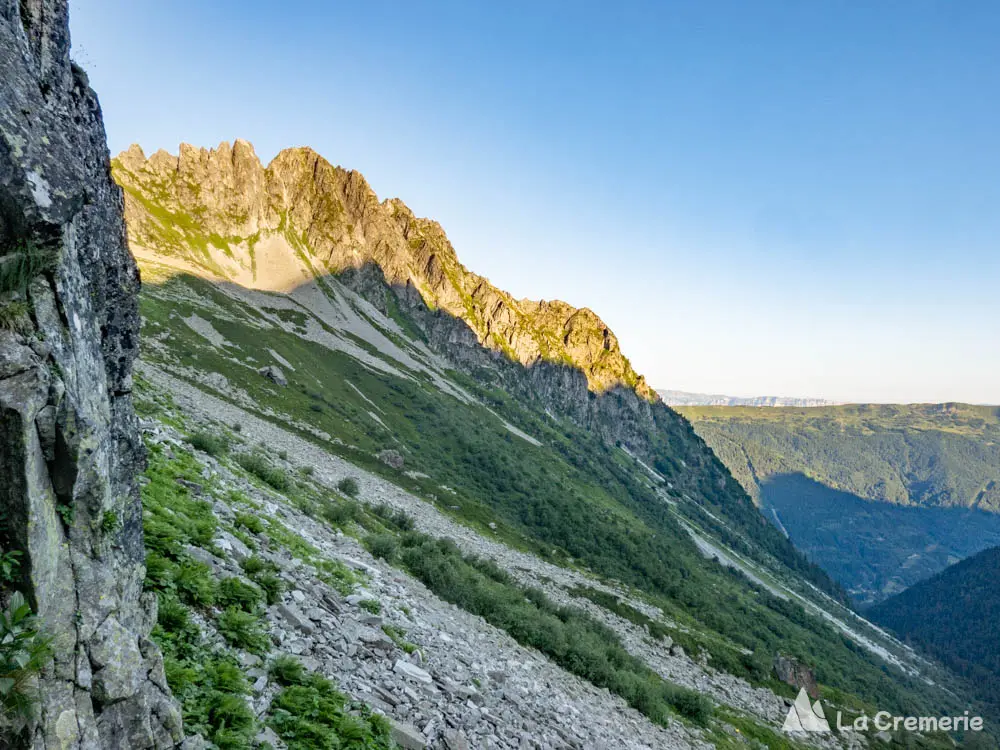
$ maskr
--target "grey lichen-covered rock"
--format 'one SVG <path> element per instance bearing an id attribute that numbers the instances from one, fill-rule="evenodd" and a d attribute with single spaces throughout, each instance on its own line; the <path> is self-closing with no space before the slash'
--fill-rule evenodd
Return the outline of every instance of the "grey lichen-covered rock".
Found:
<path id="1" fill-rule="evenodd" d="M 279 386 L 284 387 L 288 385 L 288 381 L 282 370 L 276 366 L 270 365 L 259 369 L 258 373 L 272 382 Z"/>
<path id="2" fill-rule="evenodd" d="M 394 469 L 402 469 L 405 463 L 403 456 L 396 449 L 384 449 L 377 454 L 377 457 L 380 461 Z"/>
<path id="3" fill-rule="evenodd" d="M 0 286 L 0 307 L 22 311 L 17 325 L 0 333 L 0 508 L 6 510 L 0 543 L 22 553 L 21 579 L 15 584 L 26 593 L 52 641 L 54 657 L 39 679 L 37 721 L 19 736 L 0 738 L 0 746 L 73 749 L 174 747 L 183 740 L 179 708 L 165 690 L 161 656 L 155 647 L 142 649 L 152 625 L 149 599 L 141 599 L 144 559 L 138 478 L 145 461 L 132 401 L 132 365 L 137 353 L 139 275 L 125 244 L 121 193 L 112 181 L 100 108 L 83 72 L 70 61 L 67 0 L 0 0 L 0 263 L 30 265 L 30 272 Z M 119 520 L 110 532 L 102 521 L 110 515 Z"/>

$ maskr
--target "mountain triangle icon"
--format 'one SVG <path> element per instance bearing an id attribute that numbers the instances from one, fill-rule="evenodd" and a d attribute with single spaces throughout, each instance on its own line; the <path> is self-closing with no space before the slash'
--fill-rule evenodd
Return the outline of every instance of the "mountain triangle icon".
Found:
<path id="1" fill-rule="evenodd" d="M 789 711 L 782 728 L 787 732 L 829 732 L 830 728 L 822 707 L 818 700 L 811 704 L 806 690 L 802 688 L 799 693 Z"/>

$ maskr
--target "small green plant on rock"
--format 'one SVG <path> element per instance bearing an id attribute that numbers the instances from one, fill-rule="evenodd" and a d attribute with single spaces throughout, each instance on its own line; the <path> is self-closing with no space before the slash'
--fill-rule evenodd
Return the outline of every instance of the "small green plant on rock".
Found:
<path id="1" fill-rule="evenodd" d="M 18 591 L 11 596 L 7 609 L 0 610 L 0 738 L 7 732 L 19 733 L 34 716 L 35 700 L 31 688 L 33 680 L 49 659 L 51 652 L 49 640 L 39 633 L 35 617 L 25 597 Z"/>
<path id="2" fill-rule="evenodd" d="M 53 254 L 46 252 L 30 241 L 21 240 L 11 248 L 5 250 L 0 260 L 0 294 L 12 292 L 25 293 L 32 279 L 44 272 L 52 269 L 55 259 Z"/>
<path id="3" fill-rule="evenodd" d="M 185 560 L 174 570 L 173 584 L 183 600 L 193 605 L 206 607 L 215 604 L 218 590 L 218 585 L 209 566 L 194 560 Z"/>
<path id="4" fill-rule="evenodd" d="M 283 654 L 275 658 L 270 665 L 270 675 L 280 684 L 286 686 L 296 684 L 300 684 L 304 679 L 306 675 L 306 670 L 300 661 L 296 658 L 287 654 Z"/>
<path id="5" fill-rule="evenodd" d="M 371 599 L 365 599 L 358 602 L 358 606 L 362 609 L 374 615 L 377 615 L 381 613 L 381 605 L 377 600 Z"/>
<path id="6" fill-rule="evenodd" d="M 277 603 L 284 588 L 283 582 L 278 575 L 278 569 L 275 564 L 255 554 L 242 563 L 243 570 L 248 576 L 264 593 L 265 600 L 269 606 Z"/>
<path id="7" fill-rule="evenodd" d="M 350 704 L 345 696 L 338 691 L 332 682 L 318 674 L 308 672 L 292 657 L 279 657 L 272 665 L 271 674 L 283 688 L 275 697 L 271 705 L 270 725 L 291 750 L 335 750 L 339 748 L 364 748 L 368 750 L 386 750 L 396 747 L 391 738 L 391 726 L 385 718 L 375 714 L 364 704 Z"/>
<path id="8" fill-rule="evenodd" d="M 218 600 L 224 606 L 234 606 L 248 613 L 257 612 L 264 597 L 260 589 L 236 576 L 233 576 L 220 581 Z"/>
<path id="9" fill-rule="evenodd" d="M 234 518 L 234 522 L 237 526 L 242 527 L 254 534 L 260 534 L 264 532 L 264 524 L 260 518 L 250 513 L 237 513 Z"/>
<path id="10" fill-rule="evenodd" d="M 28 304 L 20 301 L 14 301 L 4 305 L 0 303 L 0 330 L 9 330 L 18 333 L 28 333 L 31 329 Z"/>
<path id="11" fill-rule="evenodd" d="M 417 646 L 411 642 L 406 640 L 406 631 L 402 628 L 387 624 L 382 624 L 382 631 L 394 642 L 396 646 L 403 650 L 405 653 L 410 654 L 417 650 Z"/>
<path id="12" fill-rule="evenodd" d="M 102 531 L 106 534 L 114 533 L 120 526 L 120 522 L 117 514 L 113 511 L 109 510 L 102 515 L 101 526 Z"/>

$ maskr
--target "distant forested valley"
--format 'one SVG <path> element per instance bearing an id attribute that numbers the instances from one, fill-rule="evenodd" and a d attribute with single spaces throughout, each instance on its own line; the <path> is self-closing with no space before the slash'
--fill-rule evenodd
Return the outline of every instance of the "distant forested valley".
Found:
<path id="1" fill-rule="evenodd" d="M 677 407 L 764 510 L 766 516 L 847 589 L 860 605 L 869 605 L 891 596 L 956 562 L 1000 542 L 1000 411 L 997 407 L 956 404 L 931 405 L 853 405 L 807 408 Z"/>

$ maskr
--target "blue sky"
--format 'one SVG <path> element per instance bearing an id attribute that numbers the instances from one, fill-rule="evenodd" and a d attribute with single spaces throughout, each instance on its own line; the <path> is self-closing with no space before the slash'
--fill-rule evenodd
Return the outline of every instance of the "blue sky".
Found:
<path id="1" fill-rule="evenodd" d="M 101 97 L 112 152 L 137 141 L 147 150 L 246 138 L 266 161 L 284 146 L 310 145 L 333 162 L 362 171 L 381 198 L 400 196 L 416 213 L 440 220 L 465 264 L 520 297 L 560 298 L 596 310 L 613 329 L 638 370 L 659 387 L 753 395 L 795 395 L 870 401 L 963 401 L 1000 403 L 1000 32 L 1000 4 L 993 2 L 771 2 L 570 3 L 231 1 L 70 0 L 74 51 Z"/>

